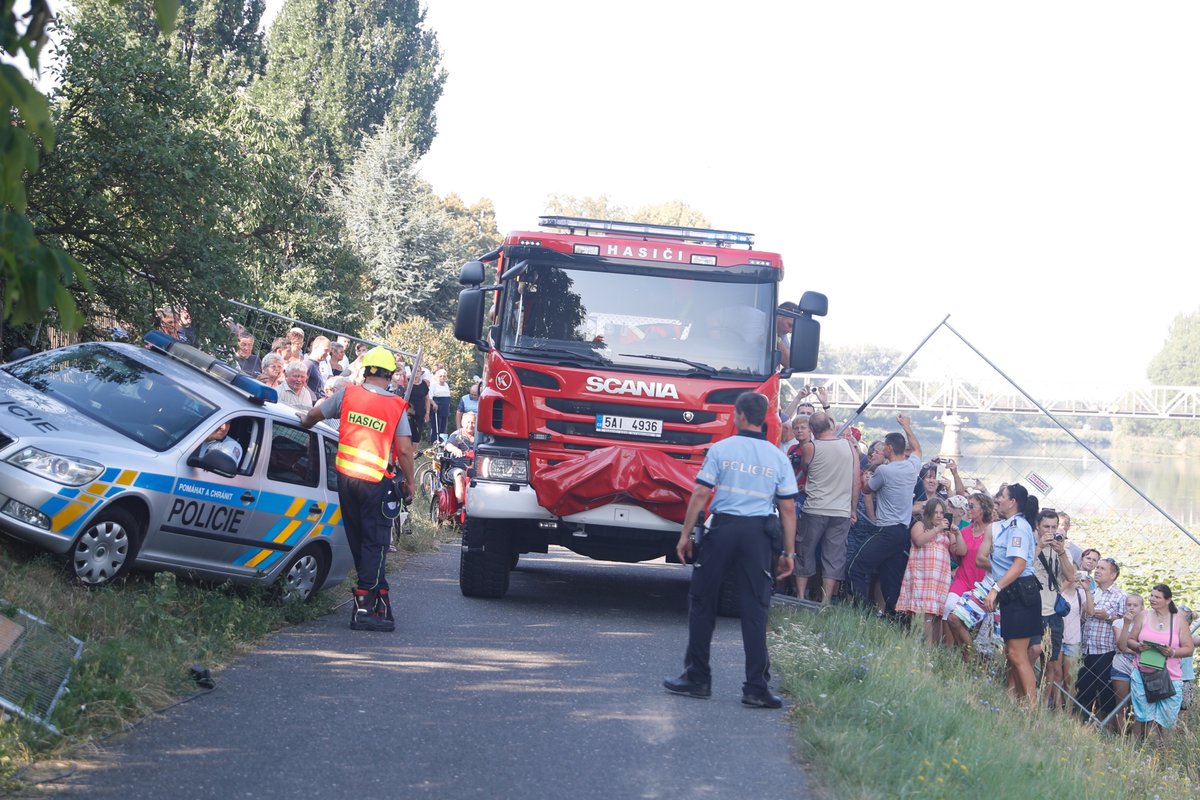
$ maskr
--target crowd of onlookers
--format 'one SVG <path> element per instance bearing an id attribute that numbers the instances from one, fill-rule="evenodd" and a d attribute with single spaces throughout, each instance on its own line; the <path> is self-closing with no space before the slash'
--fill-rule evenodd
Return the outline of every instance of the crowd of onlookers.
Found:
<path id="1" fill-rule="evenodd" d="M 295 325 L 265 348 L 245 326 L 231 322 L 228 327 L 235 340 L 232 362 L 241 371 L 277 391 L 278 401 L 304 412 L 349 384 L 361 384 L 363 378 L 362 357 L 370 346 L 360 340 L 352 345 L 349 337 L 339 335 L 332 339 L 322 333 L 308 338 L 304 328 Z M 409 406 L 410 427 L 414 441 L 445 439 L 454 431 L 463 429 L 463 414 L 478 412 L 481 379 L 475 377 L 467 392 L 455 402 L 447 370 L 442 363 L 434 363 L 431 369 L 422 365 L 418 379 L 413 379 L 413 367 L 397 352 L 397 369 L 390 388 L 398 395 L 405 397 Z M 156 329 L 179 341 L 197 345 L 197 332 L 187 308 L 159 307 L 153 312 Z M 123 326 L 116 325 L 113 338 L 124 338 L 128 335 Z"/>
<path id="2" fill-rule="evenodd" d="M 363 377 L 362 357 L 369 348 L 363 341 L 352 344 L 347 336 L 332 339 L 320 333 L 307 340 L 304 328 L 293 327 L 285 335 L 272 341 L 269 347 L 261 350 L 253 334 L 245 329 L 236 330 L 236 345 L 233 363 L 244 373 L 275 389 L 280 402 L 303 412 L 350 384 L 361 384 Z M 407 398 L 413 440 L 444 438 L 461 427 L 463 414 L 477 412 L 480 387 L 477 379 L 454 405 L 447 371 L 441 363 L 434 363 L 431 369 L 422 367 L 414 380 L 413 367 L 397 354 L 397 368 L 390 389 L 397 394 Z"/>
<path id="3" fill-rule="evenodd" d="M 1070 514 L 1041 506 L 1021 483 L 1002 484 L 993 494 L 976 478 L 967 486 L 954 459 L 926 459 L 908 416 L 898 415 L 899 430 L 869 444 L 861 443 L 858 429 L 846 426 L 839 433 L 823 389 L 811 388 L 804 394 L 820 403 L 802 402 L 783 424 L 782 447 L 793 464 L 799 485 L 796 565 L 791 585 L 779 589 L 816 602 L 853 601 L 887 618 L 920 627 L 927 644 L 960 649 L 965 660 L 988 657 L 999 644 L 1004 650 L 1008 688 L 1015 698 L 1094 716 L 1119 730 L 1131 721 L 1134 734 L 1171 729 L 1194 693 L 1193 642 L 1194 611 L 1174 604 L 1170 587 L 1160 583 L 1144 598 L 1119 589 L 1120 564 L 1070 540 Z"/>

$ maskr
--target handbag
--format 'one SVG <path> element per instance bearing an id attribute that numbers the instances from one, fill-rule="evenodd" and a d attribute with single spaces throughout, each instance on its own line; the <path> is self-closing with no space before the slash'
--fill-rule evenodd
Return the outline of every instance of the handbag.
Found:
<path id="1" fill-rule="evenodd" d="M 1064 617 L 1070 614 L 1072 606 L 1069 603 L 1060 592 L 1057 596 L 1054 608 L 1054 612 L 1057 616 Z"/>
<path id="2" fill-rule="evenodd" d="M 1166 663 L 1165 654 L 1156 649 L 1144 650 L 1138 655 L 1138 665 L 1147 702 L 1156 703 L 1174 696 L 1175 690 L 1169 675 L 1165 667 Z M 1172 613 L 1169 618 L 1168 648 L 1172 646 L 1171 642 L 1174 631 Z"/>

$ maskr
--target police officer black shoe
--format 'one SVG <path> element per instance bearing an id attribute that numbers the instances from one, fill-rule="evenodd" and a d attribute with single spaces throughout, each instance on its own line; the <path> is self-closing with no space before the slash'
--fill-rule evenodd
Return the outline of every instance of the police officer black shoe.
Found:
<path id="1" fill-rule="evenodd" d="M 754 692 L 744 691 L 741 702 L 744 706 L 755 708 L 777 709 L 781 708 L 783 704 L 780 696 L 774 694 L 768 690 L 763 692 Z"/>
<path id="2" fill-rule="evenodd" d="M 665 678 L 661 684 L 670 692 L 674 694 L 683 695 L 697 698 L 706 699 L 711 696 L 711 682 L 691 681 L 685 673 L 677 678 Z"/>

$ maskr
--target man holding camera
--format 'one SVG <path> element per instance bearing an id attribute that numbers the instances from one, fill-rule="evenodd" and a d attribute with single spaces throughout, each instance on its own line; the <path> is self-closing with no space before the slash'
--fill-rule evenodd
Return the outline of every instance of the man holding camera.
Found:
<path id="1" fill-rule="evenodd" d="M 1058 531 L 1059 517 L 1053 508 L 1044 508 L 1039 512 L 1036 532 L 1039 550 L 1034 560 L 1034 572 L 1041 586 L 1041 611 L 1043 622 L 1043 638 L 1046 631 L 1050 631 L 1051 651 L 1045 661 L 1043 672 L 1044 685 L 1052 687 L 1056 682 L 1062 684 L 1064 617 L 1057 614 L 1055 608 L 1060 593 L 1074 586 L 1076 579 L 1075 566 L 1067 553 L 1065 537 Z M 1042 652 L 1042 638 L 1030 646 L 1030 661 L 1034 661 Z M 1054 690 L 1050 695 L 1050 707 L 1057 707 L 1059 694 Z"/>
<path id="2" fill-rule="evenodd" d="M 779 580 L 792 573 L 795 544 L 795 510 L 796 482 L 788 459 L 761 433 L 769 405 L 765 396 L 745 391 L 735 401 L 736 434 L 713 445 L 707 452 L 690 499 L 676 551 L 681 563 L 688 563 L 693 554 L 692 532 L 711 496 L 712 527 L 696 547 L 689 596 L 689 635 L 683 675 L 663 680 L 664 687 L 672 693 L 700 698 L 711 697 L 710 649 L 721 586 L 726 572 L 734 571 L 738 585 L 742 633 L 746 664 L 742 703 L 753 708 L 780 708 L 783 700 L 769 690 L 769 661 L 766 639 L 767 615 L 772 594 L 772 570 Z M 775 537 L 776 525 L 782 526 L 782 543 Z"/>

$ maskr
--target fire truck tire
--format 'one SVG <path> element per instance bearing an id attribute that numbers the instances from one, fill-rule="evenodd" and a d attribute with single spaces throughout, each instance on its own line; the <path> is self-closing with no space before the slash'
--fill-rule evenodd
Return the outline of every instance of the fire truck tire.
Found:
<path id="1" fill-rule="evenodd" d="M 464 546 L 460 554 L 460 572 L 459 577 L 461 593 L 467 597 L 490 598 L 495 599 L 502 598 L 508 590 L 511 559 L 507 536 L 496 535 L 489 538 L 483 550 L 470 550 Z"/>
<path id="2" fill-rule="evenodd" d="M 719 616 L 735 618 L 740 617 L 740 607 L 736 575 L 727 575 L 720 586 L 717 610 Z"/>

